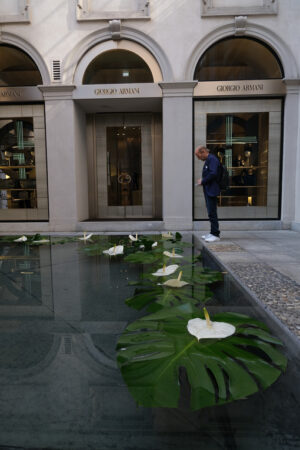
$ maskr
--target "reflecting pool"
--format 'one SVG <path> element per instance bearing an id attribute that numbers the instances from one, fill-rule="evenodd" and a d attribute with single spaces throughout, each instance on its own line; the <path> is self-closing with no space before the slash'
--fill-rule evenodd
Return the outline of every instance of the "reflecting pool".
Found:
<path id="1" fill-rule="evenodd" d="M 93 236 L 91 242 L 51 237 L 51 245 L 31 245 L 0 240 L 0 384 L 0 448 L 48 449 L 143 450 L 199 449 L 284 450 L 300 448 L 299 407 L 300 403 L 299 362 L 300 346 L 289 348 L 285 345 L 282 350 L 288 358 L 287 371 L 269 388 L 237 401 L 193 411 L 188 406 L 189 390 L 185 372 L 181 374 L 180 408 L 138 407 L 122 377 L 116 361 L 116 345 L 126 327 L 146 314 L 145 309 L 137 310 L 126 305 L 124 300 L 134 296 L 136 287 L 132 283 L 142 278 L 152 265 L 131 262 L 122 256 L 112 257 L 103 254 L 103 250 L 128 241 L 128 236 Z M 252 303 L 228 274 L 222 274 L 223 280 L 204 285 L 205 292 L 212 291 L 211 299 L 205 303 L 211 314 L 227 311 L 245 314 L 264 321 L 276 337 L 286 342 L 284 334 L 261 309 Z M 188 259 L 199 255 L 201 250 L 196 245 L 180 249 Z M 204 252 L 201 264 L 216 270 L 215 262 Z M 192 234 L 185 234 L 182 241 L 193 243 Z"/>

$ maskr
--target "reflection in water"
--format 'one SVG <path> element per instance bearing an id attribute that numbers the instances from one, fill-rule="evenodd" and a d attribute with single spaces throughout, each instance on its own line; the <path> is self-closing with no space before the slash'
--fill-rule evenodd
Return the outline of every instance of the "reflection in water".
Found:
<path id="1" fill-rule="evenodd" d="M 141 264 L 126 263 L 123 257 L 109 258 L 101 252 L 89 255 L 84 249 L 86 245 L 82 242 L 70 242 L 63 245 L 29 247 L 25 244 L 0 243 L 0 275 L 1 279 L 0 302 L 0 418 L 0 445 L 28 448 L 146 450 L 188 449 L 197 450 L 203 446 L 208 449 L 268 449 L 277 450 L 297 448 L 300 444 L 298 421 L 299 413 L 299 362 L 290 358 L 287 374 L 283 376 L 268 391 L 256 394 L 250 398 L 215 408 L 208 408 L 195 412 L 189 411 L 182 395 L 181 408 L 137 408 L 117 368 L 115 358 L 115 345 L 124 328 L 143 314 L 124 305 L 124 299 L 133 295 L 135 288 L 127 283 L 138 279 L 144 268 Z M 235 310 L 257 316 L 260 312 L 253 311 L 236 286 L 227 278 L 224 285 L 216 285 L 216 294 L 211 303 L 215 309 Z M 116 242 L 108 237 L 98 237 L 101 247 L 108 248 Z M 183 381 L 182 391 L 188 389 Z M 184 381 L 185 374 L 179 375 Z"/>

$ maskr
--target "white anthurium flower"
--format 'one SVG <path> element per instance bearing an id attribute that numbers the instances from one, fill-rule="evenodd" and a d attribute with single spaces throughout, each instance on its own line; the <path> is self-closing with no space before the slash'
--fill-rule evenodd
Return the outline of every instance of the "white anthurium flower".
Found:
<path id="1" fill-rule="evenodd" d="M 168 239 L 173 238 L 173 234 L 170 232 L 166 233 L 163 233 L 161 234 L 162 238 Z"/>
<path id="2" fill-rule="evenodd" d="M 154 273 L 152 273 L 152 275 L 157 276 L 166 276 L 170 275 L 175 272 L 178 268 L 179 266 L 175 264 L 174 265 L 170 265 L 168 266 L 164 265 L 163 268 L 159 269 Z"/>
<path id="3" fill-rule="evenodd" d="M 14 242 L 26 242 L 27 241 L 27 237 L 23 235 L 22 237 L 21 235 L 21 237 L 14 240 Z"/>
<path id="4" fill-rule="evenodd" d="M 47 239 L 40 239 L 32 242 L 36 244 L 41 244 L 48 243 L 51 241 Z"/>
<path id="5" fill-rule="evenodd" d="M 170 279 L 164 282 L 163 285 L 170 287 L 179 288 L 189 284 L 190 283 L 184 282 L 186 281 L 181 281 L 182 271 L 180 271 L 180 272 L 177 279 Z"/>
<path id="6" fill-rule="evenodd" d="M 163 253 L 164 255 L 169 257 L 172 258 L 181 258 L 184 256 L 175 253 L 175 249 L 173 247 L 172 252 L 172 253 L 168 251 L 164 251 Z"/>
<path id="7" fill-rule="evenodd" d="M 133 235 L 129 235 L 129 239 L 134 242 L 134 241 L 138 241 L 138 234 L 136 234 L 135 237 Z"/>
<path id="8" fill-rule="evenodd" d="M 86 234 L 88 233 L 84 232 L 83 236 L 78 238 L 79 240 L 86 241 L 90 239 L 93 235 L 93 233 Z"/>
<path id="9" fill-rule="evenodd" d="M 102 252 L 111 256 L 115 256 L 121 254 L 123 254 L 124 248 L 124 246 L 122 245 L 114 245 L 114 246 L 108 249 L 109 250 L 105 250 Z"/>
<path id="10" fill-rule="evenodd" d="M 209 315 L 206 309 L 207 308 L 203 308 L 205 316 L 205 320 L 198 318 L 192 319 L 188 321 L 187 328 L 188 332 L 199 340 L 202 339 L 220 339 L 228 337 L 234 334 L 236 329 L 233 325 L 223 322 L 212 322 L 209 317 Z"/>

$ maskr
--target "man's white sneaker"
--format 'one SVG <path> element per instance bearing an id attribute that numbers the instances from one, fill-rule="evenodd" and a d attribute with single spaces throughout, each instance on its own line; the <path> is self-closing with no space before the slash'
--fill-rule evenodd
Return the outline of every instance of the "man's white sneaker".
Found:
<path id="1" fill-rule="evenodd" d="M 209 234 L 211 233 L 204 235 L 201 236 L 202 239 L 206 239 L 210 237 L 211 236 L 213 235 Z"/>
<path id="2" fill-rule="evenodd" d="M 215 242 L 220 240 L 220 238 L 214 235 L 210 235 L 209 237 L 205 239 L 205 242 Z"/>

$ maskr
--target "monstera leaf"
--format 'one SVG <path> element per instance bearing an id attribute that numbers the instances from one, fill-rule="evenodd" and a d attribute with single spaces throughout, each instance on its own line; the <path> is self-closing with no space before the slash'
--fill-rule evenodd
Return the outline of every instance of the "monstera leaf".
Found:
<path id="1" fill-rule="evenodd" d="M 199 341 L 187 331 L 187 324 L 190 319 L 203 316 L 199 310 L 189 303 L 176 307 L 163 309 L 153 314 L 144 317 L 129 325 L 119 340 L 117 347 L 118 351 L 117 361 L 123 377 L 132 395 L 138 404 L 148 407 L 177 407 L 180 396 L 180 388 L 179 369 L 184 367 L 190 387 L 190 408 L 194 410 L 213 405 L 218 405 L 235 400 L 242 399 L 272 385 L 285 369 L 287 362 L 285 357 L 275 348 L 282 343 L 270 335 L 265 325 L 256 320 L 243 315 L 232 313 L 216 314 L 211 320 L 230 323 L 236 327 L 235 334 L 223 339 L 204 339 Z"/>

